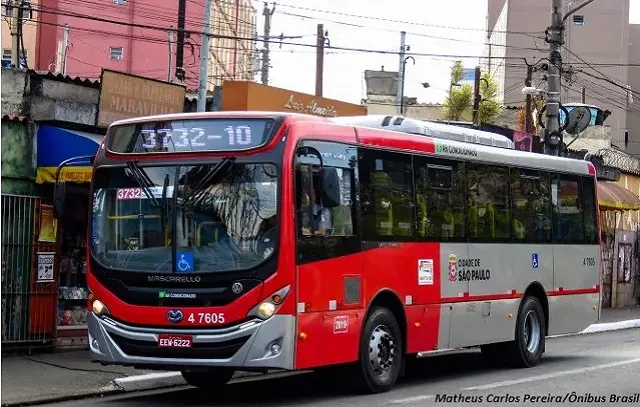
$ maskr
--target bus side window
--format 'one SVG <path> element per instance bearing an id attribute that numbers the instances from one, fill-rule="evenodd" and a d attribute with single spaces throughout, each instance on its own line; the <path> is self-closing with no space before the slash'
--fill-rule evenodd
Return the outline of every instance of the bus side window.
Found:
<path id="1" fill-rule="evenodd" d="M 350 160 L 356 158 L 348 155 L 350 148 L 340 144 L 320 142 L 316 142 L 312 144 L 323 156 L 324 169 L 335 169 L 339 180 L 339 204 L 334 207 L 327 207 L 322 199 L 322 185 L 320 177 L 320 161 L 315 157 L 305 157 L 303 163 L 297 162 L 296 167 L 296 215 L 298 223 L 298 236 L 354 236 L 354 215 L 355 179 L 353 169 Z"/>
<path id="2" fill-rule="evenodd" d="M 508 168 L 504 167 L 468 163 L 466 167 L 467 181 L 467 197 L 468 231 L 470 238 L 482 241 L 488 241 L 508 239 L 511 234 L 511 213 L 509 199 L 509 173 Z"/>
<path id="3" fill-rule="evenodd" d="M 536 171 L 511 168 L 512 224 L 512 236 L 514 240 L 521 242 L 551 242 L 551 212 L 549 191 L 550 187 L 550 181 L 547 173 Z"/>
<path id="4" fill-rule="evenodd" d="M 551 188 L 552 194 L 552 201 L 554 212 L 554 243 L 567 243 L 580 244 L 584 242 L 584 221 L 582 211 L 582 206 L 580 196 L 580 185 L 578 177 L 561 175 L 552 180 Z"/>
<path id="5" fill-rule="evenodd" d="M 414 171 L 416 182 L 416 195 L 417 229 L 418 236 L 422 238 L 434 239 L 439 241 L 458 240 L 465 237 L 466 219 L 465 213 L 464 168 L 462 163 L 446 160 L 436 160 L 420 157 L 414 157 Z"/>
<path id="6" fill-rule="evenodd" d="M 597 212 L 595 190 L 595 179 L 588 177 L 582 177 L 582 201 L 584 221 L 584 234 L 586 244 L 597 244 L 598 240 L 597 219 L 596 220 Z"/>
<path id="7" fill-rule="evenodd" d="M 414 199 L 411 155 L 385 152 L 364 149 L 360 149 L 359 169 L 360 173 L 363 240 L 376 241 L 382 241 L 399 238 L 404 241 L 414 236 Z"/>

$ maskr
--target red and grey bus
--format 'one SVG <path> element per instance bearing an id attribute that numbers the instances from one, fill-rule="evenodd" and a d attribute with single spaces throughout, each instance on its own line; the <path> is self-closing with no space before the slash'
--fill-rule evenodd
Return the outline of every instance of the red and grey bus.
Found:
<path id="1" fill-rule="evenodd" d="M 420 354 L 447 349 L 481 347 L 483 354 L 524 367 L 536 366 L 545 352 L 545 336 L 581 331 L 599 318 L 599 235 L 595 169 L 591 162 L 518 151 L 506 137 L 477 130 L 394 117 L 323 118 L 297 114 L 250 112 L 214 112 L 164 115 L 119 121 L 110 126 L 93 162 L 87 271 L 90 294 L 89 341 L 93 362 L 181 372 L 188 384 L 207 389 L 227 383 L 236 371 L 287 371 L 338 368 L 369 392 L 383 392 L 394 386 L 405 365 Z M 55 206 L 57 217 L 64 212 L 64 182 L 56 183 Z"/>

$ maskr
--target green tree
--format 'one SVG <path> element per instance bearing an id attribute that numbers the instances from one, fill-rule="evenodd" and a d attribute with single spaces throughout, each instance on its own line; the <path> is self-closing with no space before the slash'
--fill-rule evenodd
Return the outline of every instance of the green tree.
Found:
<path id="1" fill-rule="evenodd" d="M 468 84 L 460 86 L 451 86 L 449 94 L 445 100 L 443 110 L 444 119 L 458 121 L 462 120 L 471 121 L 473 117 L 473 87 Z M 502 106 L 497 100 L 498 88 L 497 82 L 488 72 L 481 75 L 480 92 L 481 99 L 479 107 L 479 119 L 480 123 L 492 123 L 499 116 Z M 451 84 L 459 84 L 463 79 L 463 69 L 462 61 L 456 61 L 453 66 L 451 72 Z"/>
<path id="2" fill-rule="evenodd" d="M 498 85 L 494 78 L 487 71 L 481 75 L 480 88 L 481 101 L 479 106 L 479 110 L 478 114 L 480 123 L 493 123 L 495 119 L 499 116 L 502 106 L 497 100 L 498 90 Z"/>
<path id="3" fill-rule="evenodd" d="M 459 121 L 463 119 L 468 119 L 473 102 L 473 89 L 470 85 L 466 84 L 462 86 L 458 85 L 463 78 L 463 68 L 462 61 L 455 61 L 451 71 L 451 84 L 449 94 L 445 100 L 443 110 L 444 118 L 448 120 Z"/>

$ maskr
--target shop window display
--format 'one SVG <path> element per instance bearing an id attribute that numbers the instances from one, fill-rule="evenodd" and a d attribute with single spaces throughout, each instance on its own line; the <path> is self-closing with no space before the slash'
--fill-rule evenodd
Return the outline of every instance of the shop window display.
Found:
<path id="1" fill-rule="evenodd" d="M 60 232 L 60 252 L 59 273 L 58 323 L 59 329 L 78 329 L 86 327 L 88 313 L 86 304 L 88 292 L 86 286 L 86 250 L 87 246 L 86 239 L 88 196 L 73 194 L 66 200 L 68 207 L 65 213 L 65 218 L 61 225 Z"/>

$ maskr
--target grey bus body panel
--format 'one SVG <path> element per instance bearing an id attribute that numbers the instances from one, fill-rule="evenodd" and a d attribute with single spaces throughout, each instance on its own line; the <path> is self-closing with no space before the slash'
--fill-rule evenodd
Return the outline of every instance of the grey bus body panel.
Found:
<path id="1" fill-rule="evenodd" d="M 110 364 L 121 364 L 142 366 L 147 365 L 177 366 L 175 367 L 195 366 L 294 370 L 295 317 L 290 315 L 276 315 L 265 321 L 258 320 L 241 323 L 233 327 L 222 329 L 183 330 L 170 328 L 143 328 L 129 326 L 109 319 L 99 318 L 91 312 L 88 319 L 89 339 L 92 361 Z M 193 345 L 214 345 L 219 342 L 237 340 L 249 336 L 242 346 L 230 357 L 222 359 L 211 359 L 182 357 L 138 356 L 125 353 L 115 340 L 115 335 L 130 340 L 143 342 L 148 347 L 157 347 L 159 334 L 172 334 L 193 335 Z M 280 345 L 280 352 L 274 356 L 269 349 L 273 343 Z"/>
<path id="2" fill-rule="evenodd" d="M 476 346 L 490 343 L 510 341 L 515 338 L 515 325 L 523 293 L 531 284 L 539 284 L 547 294 L 549 309 L 549 335 L 579 332 L 598 320 L 599 293 L 581 293 L 580 290 L 594 290 L 599 284 L 599 260 L 598 245 L 493 244 L 471 243 L 442 243 L 440 249 L 440 277 L 442 305 L 440 319 L 438 349 L 447 349 Z M 592 264 L 589 259 L 596 260 Z"/>

